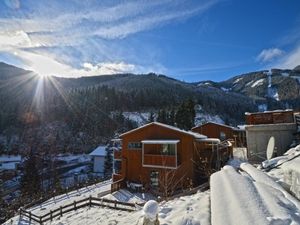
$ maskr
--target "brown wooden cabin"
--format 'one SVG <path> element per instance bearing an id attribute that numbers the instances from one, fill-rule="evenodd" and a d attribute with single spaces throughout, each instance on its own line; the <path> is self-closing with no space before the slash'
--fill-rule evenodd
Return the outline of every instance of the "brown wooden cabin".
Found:
<path id="1" fill-rule="evenodd" d="M 171 189 L 186 188 L 190 186 L 196 185 L 199 181 L 197 170 L 200 161 L 211 160 L 204 157 L 200 159 L 195 152 L 200 152 L 204 150 L 203 145 L 199 144 L 207 140 L 207 142 L 216 142 L 216 139 L 209 141 L 204 135 L 190 131 L 181 130 L 175 127 L 156 122 L 150 123 L 120 135 L 122 142 L 122 150 L 114 152 L 114 168 L 112 192 L 131 183 L 141 184 L 146 191 L 155 191 L 161 193 L 167 189 L 169 193 Z M 229 156 L 229 151 L 226 147 L 227 157 Z M 213 152 L 211 148 L 211 154 Z"/>
<path id="2" fill-rule="evenodd" d="M 244 129 L 239 128 L 226 125 L 213 122 L 208 122 L 206 123 L 192 128 L 192 131 L 195 132 L 205 135 L 209 138 L 217 138 L 221 140 L 222 141 L 229 140 L 233 141 L 235 146 L 238 147 L 245 147 L 246 145 L 246 133 Z"/>
<path id="3" fill-rule="evenodd" d="M 293 123 L 295 122 L 293 110 L 276 110 L 274 111 L 259 112 L 253 113 L 245 113 L 246 117 L 246 124 L 249 125 L 268 124 L 272 124 L 289 123 Z"/>

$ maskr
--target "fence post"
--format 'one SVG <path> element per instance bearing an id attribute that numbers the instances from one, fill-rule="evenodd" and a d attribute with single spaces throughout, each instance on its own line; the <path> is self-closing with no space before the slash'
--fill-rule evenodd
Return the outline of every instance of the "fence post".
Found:
<path id="1" fill-rule="evenodd" d="M 31 218 L 31 212 L 29 212 L 29 221 L 31 224 L 31 220 L 32 216 Z"/>
<path id="2" fill-rule="evenodd" d="M 63 216 L 62 207 L 61 205 L 60 207 L 60 216 L 62 217 Z"/>
<path id="3" fill-rule="evenodd" d="M 76 201 L 74 201 L 74 208 L 76 211 Z"/>
<path id="4" fill-rule="evenodd" d="M 90 194 L 89 199 L 89 205 L 91 208 L 92 204 L 92 196 Z"/>
<path id="5" fill-rule="evenodd" d="M 50 221 L 52 221 L 53 217 L 52 219 L 53 214 L 52 216 L 52 210 L 50 210 Z"/>
<path id="6" fill-rule="evenodd" d="M 40 216 L 39 219 L 40 222 L 38 222 L 42 225 L 43 223 L 42 218 L 44 217 Z"/>
<path id="7" fill-rule="evenodd" d="M 117 206 L 117 201 L 115 199 L 114 204 L 115 209 Z"/>

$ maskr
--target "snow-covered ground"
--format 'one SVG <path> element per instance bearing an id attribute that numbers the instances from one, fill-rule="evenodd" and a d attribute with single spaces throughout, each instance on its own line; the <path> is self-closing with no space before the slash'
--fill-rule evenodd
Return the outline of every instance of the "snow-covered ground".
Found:
<path id="1" fill-rule="evenodd" d="M 259 86 L 261 86 L 264 82 L 265 78 L 261 78 L 263 79 L 260 79 L 254 82 L 251 86 L 253 88 Z"/>
<path id="2" fill-rule="evenodd" d="M 89 155 L 85 154 L 74 155 L 72 154 L 59 154 L 56 159 L 59 160 L 64 161 L 69 164 L 70 163 L 80 163 L 87 162 L 91 161 L 91 157 Z"/>
<path id="3" fill-rule="evenodd" d="M 188 196 L 180 197 L 170 201 L 164 201 L 159 204 L 159 213 L 158 213 L 160 224 L 165 225 L 173 224 L 180 225 L 194 224 L 201 225 L 210 225 L 210 199 L 209 191 L 205 192 L 201 192 Z M 61 218 L 59 217 L 55 218 L 52 222 L 48 222 L 44 224 L 61 225 L 83 225 L 81 224 L 90 225 L 97 224 L 101 225 L 112 224 L 130 225 L 135 224 L 139 225 L 143 224 L 143 212 L 142 208 L 134 212 L 127 212 L 105 208 L 95 207 L 86 207 L 64 214 Z M 44 214 L 50 210 L 82 198 L 91 194 L 97 194 L 98 191 L 102 191 L 108 184 L 107 182 L 103 185 L 98 183 L 98 188 L 90 189 L 90 191 L 85 190 L 81 190 L 82 194 L 79 195 L 75 192 L 72 197 L 69 193 L 69 197 L 61 196 L 56 197 L 56 200 L 52 199 L 44 203 L 40 206 L 31 209 L 31 211 L 38 215 L 40 214 Z M 149 195 L 143 199 L 143 194 L 133 194 L 125 190 L 126 194 L 117 192 L 112 194 L 106 195 L 105 198 L 134 202 L 146 200 L 150 200 Z M 24 225 L 29 224 L 29 221 L 24 217 L 21 221 L 17 215 L 15 218 L 6 222 L 5 225 L 13 224 Z M 131 196 L 127 199 L 123 197 L 127 195 Z"/>
<path id="4" fill-rule="evenodd" d="M 212 175 L 210 180 L 211 194 L 211 220 L 213 225 L 233 224 L 240 225 L 248 225 L 255 224 L 264 225 L 279 224 L 283 225 L 288 224 L 300 224 L 300 202 L 286 191 L 268 175 L 247 163 L 242 163 L 238 171 L 231 166 L 226 166 L 220 171 Z"/>
<path id="5" fill-rule="evenodd" d="M 123 116 L 128 119 L 137 123 L 138 126 L 141 126 L 149 122 L 148 119 L 149 121 L 150 112 L 146 112 L 140 113 L 142 112 L 123 112 Z"/>
<path id="6" fill-rule="evenodd" d="M 219 115 L 213 115 L 206 113 L 204 113 L 196 112 L 195 121 L 195 126 L 197 126 L 203 124 L 207 122 L 213 122 L 221 124 L 224 124 L 224 122 Z"/>

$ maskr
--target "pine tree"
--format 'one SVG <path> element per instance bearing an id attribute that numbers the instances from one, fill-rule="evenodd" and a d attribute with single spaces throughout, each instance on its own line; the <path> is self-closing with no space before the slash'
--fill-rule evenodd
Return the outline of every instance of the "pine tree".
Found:
<path id="1" fill-rule="evenodd" d="M 112 155 L 113 151 L 113 149 L 107 146 L 105 150 L 106 150 L 106 153 L 104 165 L 104 176 L 106 177 L 110 177 L 112 173 L 113 161 Z"/>
<path id="2" fill-rule="evenodd" d="M 38 160 L 35 153 L 31 150 L 29 155 L 27 159 L 24 164 L 24 172 L 21 181 L 21 187 L 22 195 L 27 196 L 31 196 L 40 193 L 41 189 L 41 178 L 39 173 L 38 166 L 37 164 Z"/>
<path id="3" fill-rule="evenodd" d="M 151 111 L 149 115 L 148 122 L 151 123 L 149 122 L 154 122 L 155 120 L 154 115 L 155 114 Z"/>

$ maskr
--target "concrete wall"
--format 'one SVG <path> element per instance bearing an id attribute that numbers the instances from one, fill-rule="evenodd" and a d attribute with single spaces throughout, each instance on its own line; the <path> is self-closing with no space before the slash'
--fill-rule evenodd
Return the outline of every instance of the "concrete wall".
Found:
<path id="1" fill-rule="evenodd" d="M 92 158 L 94 158 L 93 162 L 94 162 L 93 168 L 93 172 L 98 173 L 104 173 L 104 165 L 105 157 L 103 156 L 95 156 Z"/>
<path id="2" fill-rule="evenodd" d="M 295 123 L 285 123 L 283 124 L 273 124 L 249 125 L 245 126 L 246 132 L 248 155 L 249 160 L 258 161 L 263 161 L 266 157 L 266 153 L 268 142 L 270 137 L 274 136 L 275 140 L 275 151 L 274 151 L 277 155 L 281 155 L 285 153 L 288 149 L 293 140 L 294 136 L 293 135 L 296 131 L 297 127 Z"/>

